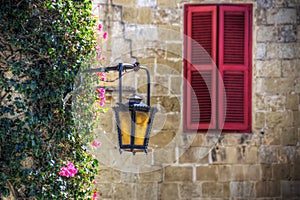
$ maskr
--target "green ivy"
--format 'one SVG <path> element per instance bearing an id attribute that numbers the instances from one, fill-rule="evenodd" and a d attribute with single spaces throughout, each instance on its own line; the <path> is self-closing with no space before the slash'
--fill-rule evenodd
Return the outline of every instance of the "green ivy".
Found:
<path id="1" fill-rule="evenodd" d="M 18 199 L 27 199 L 31 197 L 38 199 L 90 199 L 95 189 L 93 182 L 97 173 L 98 162 L 92 156 L 87 147 L 87 143 L 93 138 L 92 123 L 89 118 L 92 111 L 89 106 L 92 99 L 85 97 L 80 105 L 85 118 L 77 117 L 72 111 L 72 97 L 65 103 L 61 100 L 73 90 L 76 76 L 80 70 L 88 67 L 89 59 L 93 57 L 95 52 L 95 46 L 94 31 L 96 22 L 91 14 L 92 4 L 90 0 L 2 0 L 0 11 L 0 141 L 0 198 L 11 194 Z M 71 161 L 79 171 L 74 177 L 60 177 L 59 172 L 67 161 Z M 88 91 L 93 92 L 90 86 Z"/>

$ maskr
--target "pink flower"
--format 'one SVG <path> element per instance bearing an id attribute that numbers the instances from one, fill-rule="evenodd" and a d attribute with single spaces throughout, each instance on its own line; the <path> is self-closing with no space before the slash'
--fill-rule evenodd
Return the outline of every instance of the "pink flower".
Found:
<path id="1" fill-rule="evenodd" d="M 105 77 L 101 77 L 101 81 L 106 81 L 106 78 Z"/>
<path id="2" fill-rule="evenodd" d="M 97 147 L 101 145 L 101 142 L 95 140 L 92 142 L 92 146 Z"/>
<path id="3" fill-rule="evenodd" d="M 100 101 L 99 104 L 102 108 L 104 106 L 104 102 L 102 101 Z"/>
<path id="4" fill-rule="evenodd" d="M 97 181 L 95 179 L 93 182 L 94 185 L 97 185 Z"/>
<path id="5" fill-rule="evenodd" d="M 100 23 L 97 28 L 98 31 L 102 31 L 103 27 L 102 23 L 101 25 Z"/>
<path id="6" fill-rule="evenodd" d="M 97 46 L 94 48 L 98 51 L 101 51 L 101 47 Z"/>
<path id="7" fill-rule="evenodd" d="M 97 60 L 101 60 L 103 57 L 101 52 L 99 52 L 98 51 Z"/>
<path id="8" fill-rule="evenodd" d="M 105 101 L 106 99 L 105 95 L 104 97 L 100 97 L 101 102 L 102 101 Z"/>
<path id="9" fill-rule="evenodd" d="M 98 71 L 97 76 L 104 76 L 104 73 L 103 72 L 99 72 Z"/>
<path id="10" fill-rule="evenodd" d="M 100 3 L 96 6 L 99 8 L 100 8 Z"/>
<path id="11" fill-rule="evenodd" d="M 92 198 L 92 200 L 97 200 L 97 191 L 94 191 Z"/>
<path id="12" fill-rule="evenodd" d="M 59 173 L 60 176 L 70 177 L 74 177 L 77 173 L 78 171 L 79 170 L 75 168 L 72 162 L 68 162 L 67 166 L 64 166 L 62 167 L 60 172 Z"/>
<path id="13" fill-rule="evenodd" d="M 97 88 L 97 91 L 102 94 L 105 93 L 105 88 Z"/>
<path id="14" fill-rule="evenodd" d="M 99 96 L 100 100 L 102 98 L 105 98 L 105 94 L 104 93 L 100 93 Z"/>
<path id="15" fill-rule="evenodd" d="M 104 32 L 103 37 L 105 39 L 107 39 L 108 35 L 108 33 L 106 32 Z"/>

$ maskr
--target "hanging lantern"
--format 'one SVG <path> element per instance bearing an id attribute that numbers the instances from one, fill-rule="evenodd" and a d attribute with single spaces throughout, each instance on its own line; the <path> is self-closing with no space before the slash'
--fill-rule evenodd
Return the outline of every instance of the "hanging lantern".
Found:
<path id="1" fill-rule="evenodd" d="M 115 114 L 117 125 L 119 146 L 120 152 L 125 151 L 129 151 L 134 154 L 139 151 L 144 151 L 146 154 L 148 151 L 148 145 L 151 129 L 153 122 L 154 116 L 158 109 L 150 107 L 150 75 L 148 69 L 140 66 L 136 64 L 135 69 L 144 69 L 147 73 L 147 81 L 148 79 L 147 88 L 147 104 L 143 103 L 141 97 L 137 95 L 132 95 L 124 105 L 122 102 L 122 73 L 124 66 L 128 69 L 127 65 L 120 64 L 119 71 L 119 101 L 118 105 L 113 107 Z"/>
<path id="2" fill-rule="evenodd" d="M 144 151 L 146 154 L 148 151 L 148 145 L 151 129 L 153 122 L 154 116 L 157 111 L 157 108 L 152 108 L 150 105 L 150 75 L 149 70 L 145 67 L 142 66 L 137 62 L 133 64 L 121 63 L 118 66 L 94 68 L 85 70 L 81 73 L 93 73 L 100 72 L 119 71 L 119 100 L 118 105 L 113 107 L 115 114 L 117 125 L 120 154 L 123 150 L 125 151 L 129 151 L 134 154 L 139 151 Z M 144 104 L 141 97 L 137 95 L 130 97 L 128 102 L 124 104 L 122 102 L 122 78 L 124 70 L 130 70 L 139 71 L 140 69 L 146 71 L 147 75 L 147 104 Z M 78 89 L 81 85 L 82 77 L 80 73 L 79 85 Z"/>

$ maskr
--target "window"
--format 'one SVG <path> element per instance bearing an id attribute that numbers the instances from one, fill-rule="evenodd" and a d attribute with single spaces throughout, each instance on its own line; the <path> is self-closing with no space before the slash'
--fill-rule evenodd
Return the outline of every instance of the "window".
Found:
<path id="1" fill-rule="evenodd" d="M 236 132 L 251 132 L 251 104 L 252 50 L 252 4 L 232 4 L 228 5 L 218 4 L 203 5 L 187 4 L 185 7 L 184 29 L 186 37 L 184 43 L 184 74 L 185 78 L 184 91 L 184 127 L 185 131 L 205 130 L 212 129 Z"/>

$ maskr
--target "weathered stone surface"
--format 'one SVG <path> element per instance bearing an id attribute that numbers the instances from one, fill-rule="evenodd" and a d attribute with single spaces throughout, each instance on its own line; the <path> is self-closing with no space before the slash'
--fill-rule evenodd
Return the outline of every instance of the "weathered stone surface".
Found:
<path id="1" fill-rule="evenodd" d="M 202 196 L 205 197 L 215 198 L 217 197 L 221 198 L 220 197 L 224 198 L 229 197 L 230 193 L 230 189 L 229 182 L 204 182 L 202 185 Z"/>
<path id="2" fill-rule="evenodd" d="M 295 146 L 286 146 L 281 149 L 278 159 L 280 164 L 281 163 L 298 164 L 300 164 L 300 148 Z"/>
<path id="3" fill-rule="evenodd" d="M 137 182 L 138 176 L 138 174 L 137 173 L 127 172 L 121 172 L 121 182 L 128 183 L 133 183 Z"/>
<path id="4" fill-rule="evenodd" d="M 262 175 L 261 166 L 260 164 L 251 164 L 249 165 L 243 165 L 243 169 L 244 177 L 242 180 L 243 182 L 243 180 L 252 181 L 258 181 L 262 179 Z"/>
<path id="5" fill-rule="evenodd" d="M 160 195 L 159 199 L 164 200 L 176 199 L 180 199 L 179 190 L 178 184 L 176 183 L 164 183 L 160 185 Z"/>
<path id="6" fill-rule="evenodd" d="M 158 8 L 154 15 L 154 22 L 158 24 L 162 24 L 167 25 L 173 24 L 177 25 L 180 22 L 181 12 L 179 9 L 173 8 Z"/>
<path id="7" fill-rule="evenodd" d="M 159 187 L 157 183 L 138 183 L 136 187 L 136 195 L 137 199 L 150 200 L 158 199 L 158 197 Z"/>
<path id="8" fill-rule="evenodd" d="M 150 0 L 152 1 L 146 0 L 137 0 L 137 3 L 138 7 L 155 7 L 157 4 L 157 0 Z"/>
<path id="9" fill-rule="evenodd" d="M 267 164 L 276 163 L 278 162 L 279 151 L 279 148 L 275 146 L 261 146 L 259 150 L 259 160 L 260 158 L 259 162 L 263 164 L 263 163 Z"/>
<path id="10" fill-rule="evenodd" d="M 178 76 L 174 76 L 176 77 L 170 77 L 170 94 L 173 95 L 177 95 L 182 94 L 182 81 L 183 83 L 182 77 Z"/>
<path id="11" fill-rule="evenodd" d="M 218 150 L 216 152 L 216 161 L 213 163 L 225 163 L 229 164 L 234 163 L 241 163 L 242 161 L 242 153 L 240 148 L 238 147 L 232 147 L 228 146 L 230 147 L 218 147 Z"/>
<path id="12" fill-rule="evenodd" d="M 272 167 L 272 180 L 278 181 L 283 180 L 288 180 L 292 177 L 290 177 L 291 173 L 291 166 L 288 164 L 273 164 Z"/>
<path id="13" fill-rule="evenodd" d="M 300 128 L 300 111 L 294 111 L 293 114 L 293 121 L 294 119 L 293 124 L 294 126 Z"/>
<path id="14" fill-rule="evenodd" d="M 174 57 L 179 59 L 182 58 L 182 43 L 168 43 L 167 46 L 167 57 L 170 58 L 174 58 Z"/>
<path id="15" fill-rule="evenodd" d="M 267 45 L 264 43 L 257 43 L 256 46 L 256 59 L 259 60 L 265 60 L 265 59 L 267 55 Z"/>
<path id="16" fill-rule="evenodd" d="M 300 181 L 282 181 L 281 184 L 282 197 L 285 198 L 293 198 L 297 197 L 300 198 L 300 189 L 299 191 L 300 185 Z"/>
<path id="17" fill-rule="evenodd" d="M 180 184 L 179 185 L 179 190 L 180 198 L 183 199 L 187 200 L 190 199 L 196 199 L 201 197 L 201 184 L 199 183 L 182 183 Z"/>
<path id="18" fill-rule="evenodd" d="M 150 171 L 149 172 L 139 173 L 138 177 L 139 175 L 138 181 L 141 182 L 149 183 L 154 182 L 162 182 L 163 174 L 163 170 L 162 168 L 156 169 L 156 168 L 152 170 L 150 169 L 146 171 Z"/>
<path id="19" fill-rule="evenodd" d="M 254 97 L 255 107 L 257 110 L 258 111 L 265 111 L 266 107 L 265 102 L 265 96 L 261 94 L 257 94 L 257 92 Z"/>
<path id="20" fill-rule="evenodd" d="M 286 97 L 282 95 L 267 95 L 269 96 L 265 96 L 265 102 L 266 108 L 265 108 L 267 111 L 278 112 L 278 111 L 281 112 L 285 110 L 285 107 Z"/>
<path id="21" fill-rule="evenodd" d="M 281 133 L 282 133 L 280 128 L 266 128 L 268 129 L 263 129 L 264 133 L 265 134 L 261 135 L 261 140 L 263 145 L 280 145 L 281 143 Z"/>
<path id="22" fill-rule="evenodd" d="M 152 9 L 150 8 L 143 7 L 145 8 L 140 8 L 138 9 L 137 22 L 139 24 L 151 24 L 151 23 L 153 19 Z"/>
<path id="23" fill-rule="evenodd" d="M 295 111 L 299 110 L 299 94 L 287 94 L 286 99 L 286 109 L 291 110 L 295 110 Z"/>
<path id="24" fill-rule="evenodd" d="M 283 59 L 288 59 L 299 58 L 299 55 L 296 54 L 299 53 L 299 45 L 295 43 L 282 43 L 280 47 L 281 48 L 280 51 L 279 57 Z"/>
<path id="25" fill-rule="evenodd" d="M 170 146 L 174 146 L 175 144 L 176 143 L 172 141 L 175 140 L 176 132 L 166 131 L 162 131 L 158 133 L 151 136 L 149 142 L 149 146 L 156 148 L 162 148 L 168 145 Z"/>
<path id="26" fill-rule="evenodd" d="M 256 197 L 279 197 L 280 195 L 280 181 L 264 181 L 260 182 L 256 182 L 255 187 L 256 193 Z"/>
<path id="27" fill-rule="evenodd" d="M 177 7 L 177 4 L 178 0 L 157 0 L 157 5 L 160 7 Z"/>
<path id="28" fill-rule="evenodd" d="M 135 199 L 136 197 L 136 185 L 131 183 L 118 183 L 116 184 L 115 185 L 114 191 L 113 193 L 114 199 Z"/>
<path id="29" fill-rule="evenodd" d="M 256 16 L 257 25 L 266 25 L 267 23 L 267 14 L 268 14 L 266 9 L 257 9 L 255 15 L 256 13 L 257 18 Z"/>
<path id="30" fill-rule="evenodd" d="M 179 153 L 182 154 L 179 159 L 179 163 L 201 163 L 205 164 L 209 162 L 208 157 L 208 155 L 210 148 L 206 147 L 191 147 L 187 149 L 183 148 L 179 150 Z"/>
<path id="31" fill-rule="evenodd" d="M 164 164 L 173 164 L 178 158 L 176 156 L 175 148 L 173 147 L 171 147 L 167 146 L 169 147 L 159 148 L 155 148 L 155 150 L 153 154 L 153 163 L 154 165 L 158 165 L 160 166 Z"/>
<path id="32" fill-rule="evenodd" d="M 97 182 L 102 183 L 116 183 L 120 182 L 121 178 L 121 172 L 117 170 L 115 170 L 111 168 L 100 168 L 99 170 L 99 174 L 97 178 Z"/>
<path id="33" fill-rule="evenodd" d="M 97 183 L 98 190 L 102 200 L 102 198 L 107 199 L 112 198 L 113 194 L 113 184 L 111 183 Z"/>
<path id="34" fill-rule="evenodd" d="M 271 0 L 258 0 L 257 3 L 258 10 L 259 9 L 269 9 L 273 7 L 273 1 Z"/>
<path id="35" fill-rule="evenodd" d="M 166 113 L 170 112 L 174 113 L 175 112 L 180 112 L 181 108 L 180 102 L 180 98 L 175 96 L 151 96 L 151 100 L 152 104 L 157 104 L 159 103 L 164 109 Z"/>
<path id="36" fill-rule="evenodd" d="M 255 184 L 253 182 L 243 181 L 234 181 L 230 183 L 230 196 L 233 197 L 244 197 L 248 198 L 253 197 L 251 198 L 255 197 Z"/>
<path id="37" fill-rule="evenodd" d="M 182 60 L 178 60 L 178 61 L 171 60 L 159 58 L 158 60 L 157 58 L 157 70 L 156 72 L 160 75 L 175 75 L 179 76 L 182 71 Z"/>
<path id="38" fill-rule="evenodd" d="M 282 129 L 281 140 L 281 144 L 284 146 L 296 146 L 298 142 L 298 132 L 297 128 L 291 127 L 285 127 Z"/>
<path id="39" fill-rule="evenodd" d="M 300 60 L 298 59 L 294 59 L 296 60 L 283 60 L 282 63 L 282 71 L 283 77 L 289 77 L 293 78 L 300 77 L 300 65 L 299 67 Z M 300 33 L 300 30 L 299 31 Z"/>
<path id="40" fill-rule="evenodd" d="M 296 23 L 296 18 L 297 14 L 296 13 L 296 9 L 288 8 L 290 9 L 274 9 L 269 12 L 267 16 L 267 23 L 270 24 L 279 24 L 292 23 Z"/>
<path id="41" fill-rule="evenodd" d="M 164 180 L 168 182 L 177 181 L 192 181 L 193 174 L 193 170 L 192 167 L 183 167 L 169 166 L 165 168 L 164 176 Z"/>
<path id="42" fill-rule="evenodd" d="M 292 126 L 293 122 L 292 117 L 292 112 L 270 112 L 266 113 L 266 123 L 267 127 L 271 129 L 275 129 L 283 127 L 288 127 Z"/>
<path id="43" fill-rule="evenodd" d="M 260 88 L 261 93 L 262 92 L 265 92 L 270 94 L 285 93 L 294 91 L 294 80 L 289 78 L 270 78 L 262 80 L 263 82 L 262 88 Z"/>
<path id="44" fill-rule="evenodd" d="M 281 26 L 278 31 L 279 39 L 278 37 L 279 42 L 295 42 L 297 37 L 297 27 L 294 25 L 283 25 L 285 26 Z"/>
<path id="45" fill-rule="evenodd" d="M 124 28 L 124 35 L 126 39 L 129 39 L 138 44 L 136 47 L 138 47 L 141 49 L 145 48 L 147 46 L 142 46 L 140 43 L 143 41 L 152 41 L 157 40 L 158 34 L 157 27 L 152 25 L 142 25 L 132 24 L 128 23 L 130 24 L 125 24 Z M 131 13 L 132 16 L 135 13 Z"/>
<path id="46" fill-rule="evenodd" d="M 156 76 L 154 82 L 153 86 L 152 93 L 156 95 L 168 95 L 170 94 L 170 90 L 169 87 L 170 89 L 169 77 L 161 76 Z"/>
<path id="47" fill-rule="evenodd" d="M 180 116 L 177 114 L 168 114 L 166 118 L 166 121 L 163 127 L 163 130 L 167 130 L 176 132 L 178 131 L 180 127 L 179 128 L 180 122 Z"/>
<path id="48" fill-rule="evenodd" d="M 264 42 L 275 41 L 277 40 L 276 33 L 277 35 L 276 28 L 273 26 L 259 26 L 257 32 L 257 42 Z"/>
<path id="49" fill-rule="evenodd" d="M 261 175 L 262 181 L 271 181 L 272 179 L 272 165 L 270 164 L 263 164 L 259 165 L 261 166 Z"/>
<path id="50" fill-rule="evenodd" d="M 300 80 L 298 79 L 296 79 L 295 82 L 295 92 L 300 93 Z"/>
<path id="51" fill-rule="evenodd" d="M 257 61 L 256 64 L 256 76 L 259 77 L 280 77 L 281 75 L 281 61 L 279 60 L 272 60 L 270 61 Z"/>
<path id="52" fill-rule="evenodd" d="M 117 5 L 121 5 L 127 7 L 134 6 L 136 4 L 136 0 L 113 0 L 112 3 Z"/>
<path id="53" fill-rule="evenodd" d="M 254 164 L 258 163 L 257 158 L 258 160 L 258 147 L 256 146 L 246 146 L 244 149 L 243 155 L 243 159 L 244 163 L 250 164 Z"/>
<path id="54" fill-rule="evenodd" d="M 281 45 L 283 44 L 275 43 L 270 43 L 266 46 L 266 50 L 267 54 L 266 58 L 271 60 L 272 59 L 278 59 L 281 55 L 281 50 L 282 46 Z"/>
<path id="55" fill-rule="evenodd" d="M 111 43 L 112 44 L 111 59 L 114 60 L 122 58 L 122 56 L 126 56 L 130 54 L 130 45 L 129 41 L 124 40 L 124 38 L 114 38 Z"/>
<path id="56" fill-rule="evenodd" d="M 254 128 L 260 128 L 265 127 L 265 121 L 266 121 L 265 117 L 265 113 L 263 112 L 257 112 L 256 114 L 255 112 L 255 116 L 254 120 L 255 118 L 254 122 L 255 120 Z"/>
<path id="57" fill-rule="evenodd" d="M 184 38 L 183 37 L 181 29 L 181 26 L 159 25 L 158 26 L 158 38 L 163 41 L 180 41 Z"/>
<path id="58" fill-rule="evenodd" d="M 192 140 L 193 140 L 191 144 L 191 147 L 202 147 L 206 139 L 206 135 L 204 134 L 194 134 L 196 135 L 192 135 Z"/>
<path id="59" fill-rule="evenodd" d="M 218 174 L 217 176 L 218 171 L 217 170 L 217 166 L 213 165 L 209 165 L 207 166 L 200 166 L 196 168 L 196 180 L 199 181 L 206 181 L 208 180 L 213 181 L 217 181 L 218 177 L 217 178 Z"/>

